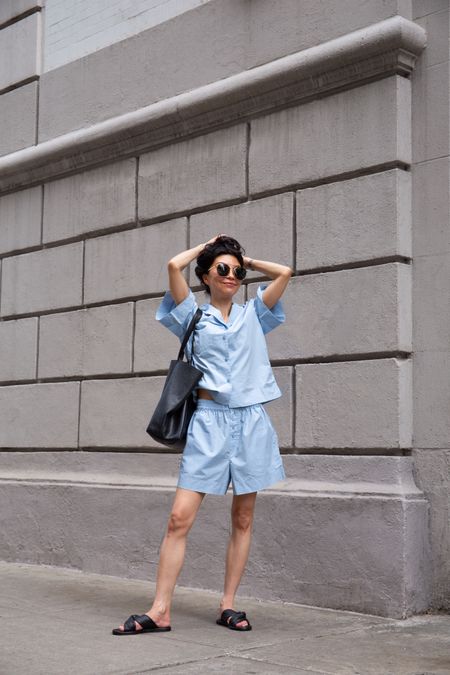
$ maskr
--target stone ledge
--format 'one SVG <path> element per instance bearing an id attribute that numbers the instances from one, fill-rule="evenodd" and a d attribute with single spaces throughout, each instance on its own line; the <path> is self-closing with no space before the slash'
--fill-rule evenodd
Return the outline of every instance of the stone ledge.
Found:
<path id="1" fill-rule="evenodd" d="M 415 492 L 410 494 L 392 491 L 392 485 L 385 486 L 362 483 L 347 485 L 322 483 L 318 481 L 314 482 L 289 480 L 285 480 L 277 484 L 278 488 L 266 488 L 258 494 L 263 498 L 270 495 L 306 497 L 313 496 L 317 499 L 341 498 L 397 500 L 401 497 L 404 501 L 424 501 L 423 495 L 416 487 Z M 177 482 L 176 478 L 161 476 L 151 482 L 145 479 L 128 482 L 128 476 L 111 477 L 107 482 L 103 481 L 101 476 L 88 475 L 82 480 L 77 477 L 66 476 L 65 478 L 55 479 L 31 474 L 24 477 L 20 476 L 0 476 L 0 485 L 6 485 L 44 487 L 60 486 L 65 487 L 85 487 L 103 489 L 122 489 L 131 490 L 135 489 L 153 492 L 161 490 L 175 492 Z M 227 492 L 232 495 L 231 486 Z"/>
<path id="2" fill-rule="evenodd" d="M 83 452 L 66 453 L 61 461 L 60 453 L 51 452 L 41 453 L 14 453 L 0 452 L 1 467 L 0 472 L 0 484 L 83 487 L 155 490 L 175 490 L 181 453 L 160 455 L 116 453 L 111 458 L 107 453 Z M 381 465 L 377 457 L 348 456 L 306 455 L 289 456 L 284 455 L 283 459 L 287 475 L 286 479 L 261 492 L 262 497 L 271 494 L 299 496 L 313 495 L 317 498 L 340 497 L 398 499 L 412 500 L 423 499 L 423 494 L 414 481 L 411 458 L 385 457 Z"/>
<path id="3" fill-rule="evenodd" d="M 426 45 L 426 33 L 420 26 L 400 16 L 396 16 L 316 46 L 139 109 L 5 156 L 0 161 L 0 191 L 9 191 L 42 181 L 80 171 L 94 165 L 133 155 L 191 136 L 266 113 L 272 110 L 395 74 L 408 75 L 414 67 L 415 60 Z"/>

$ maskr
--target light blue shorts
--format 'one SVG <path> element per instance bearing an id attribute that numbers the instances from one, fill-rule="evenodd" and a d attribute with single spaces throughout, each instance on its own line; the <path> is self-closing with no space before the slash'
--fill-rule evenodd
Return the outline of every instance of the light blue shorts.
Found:
<path id="1" fill-rule="evenodd" d="M 198 399 L 197 406 L 189 424 L 186 443 L 181 459 L 178 486 L 184 488 L 204 493 L 222 495 L 226 493 L 231 480 L 234 494 L 238 495 L 258 491 L 284 479 L 285 475 L 276 432 L 272 425 L 269 415 L 261 404 L 234 408 L 205 399 Z"/>

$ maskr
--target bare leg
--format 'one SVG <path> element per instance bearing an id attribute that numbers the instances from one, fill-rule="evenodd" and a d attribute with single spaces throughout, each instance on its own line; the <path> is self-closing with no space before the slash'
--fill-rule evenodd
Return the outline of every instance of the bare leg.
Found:
<path id="1" fill-rule="evenodd" d="M 164 627 L 170 625 L 170 611 L 172 598 L 176 583 L 184 561 L 187 535 L 194 522 L 205 493 L 196 492 L 182 488 L 177 488 L 165 536 L 161 545 L 157 577 L 155 597 L 151 608 L 145 613 L 155 621 L 158 626 Z M 140 625 L 135 622 L 136 630 L 140 629 Z M 124 630 L 122 623 L 119 630 Z"/>
<path id="2" fill-rule="evenodd" d="M 240 495 L 234 495 L 231 512 L 232 530 L 228 545 L 226 559 L 226 569 L 223 596 L 220 605 L 220 613 L 225 609 L 234 609 L 234 605 L 235 595 L 247 562 L 250 548 L 255 505 L 257 492 Z M 244 627 L 249 623 L 245 620 L 236 623 L 238 627 Z"/>

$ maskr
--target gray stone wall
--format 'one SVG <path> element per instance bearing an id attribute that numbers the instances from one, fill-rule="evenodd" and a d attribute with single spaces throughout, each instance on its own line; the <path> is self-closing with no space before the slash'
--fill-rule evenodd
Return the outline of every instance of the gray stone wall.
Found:
<path id="1" fill-rule="evenodd" d="M 155 322 L 154 313 L 168 284 L 165 262 L 170 256 L 223 230 L 239 238 L 251 257 L 286 262 L 296 271 L 285 295 L 287 323 L 268 336 L 269 351 L 283 398 L 268 404 L 284 454 L 287 479 L 259 495 L 252 555 L 241 592 L 263 597 L 398 616 L 448 605 L 448 497 L 449 493 L 448 362 L 448 252 L 448 78 L 448 8 L 408 2 L 340 2 L 340 12 L 325 11 L 319 2 L 285 2 L 281 12 L 270 3 L 234 3 L 212 0 L 200 8 L 63 67 L 22 84 L 23 70 L 4 69 L 3 81 L 14 82 L 0 97 L 8 113 L 1 138 L 0 177 L 0 554 L 3 559 L 70 566 L 112 574 L 155 578 L 157 555 L 177 477 L 179 455 L 167 453 L 146 435 L 145 426 L 179 342 Z M 223 498 L 207 497 L 193 530 L 180 584 L 220 589 L 231 495 Z M 6 17 L 0 34 L 13 28 L 30 41 L 26 21 L 39 25 L 39 6 L 14 22 Z M 8 95 L 21 96 L 31 86 L 36 94 L 28 108 L 34 137 Z M 239 300 L 253 296 L 262 278 L 252 272 Z M 180 38 L 176 59 L 166 49 Z M 191 269 L 186 278 L 202 299 Z"/>
<path id="2" fill-rule="evenodd" d="M 417 65 L 412 84 L 412 101 L 413 161 L 411 170 L 413 185 L 413 226 L 412 230 L 413 270 L 413 349 L 414 353 L 413 454 L 417 483 L 423 490 L 430 504 L 430 528 L 432 544 L 433 602 L 438 607 L 450 608 L 450 505 L 449 501 L 450 467 L 450 234 L 449 186 L 450 122 L 448 89 L 449 85 L 449 40 L 450 30 L 448 1 L 419 3 L 416 8 L 416 22 L 427 31 L 428 45 Z"/>

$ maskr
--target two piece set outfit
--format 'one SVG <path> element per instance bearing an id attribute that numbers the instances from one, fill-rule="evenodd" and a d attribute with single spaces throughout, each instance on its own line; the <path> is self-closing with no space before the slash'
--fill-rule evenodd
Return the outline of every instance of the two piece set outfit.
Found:
<path id="1" fill-rule="evenodd" d="M 221 311 L 209 303 L 201 304 L 202 315 L 186 348 L 187 357 L 203 374 L 196 387 L 209 390 L 213 400 L 199 398 L 195 392 L 197 406 L 191 419 L 180 464 L 178 487 L 210 494 L 226 494 L 231 481 L 234 494 L 238 495 L 261 490 L 285 478 L 285 474 L 276 433 L 269 416 L 262 404 L 280 397 L 281 393 L 273 375 L 264 335 L 285 321 L 285 314 L 280 299 L 271 310 L 263 303 L 262 294 L 268 283 L 258 286 L 256 297 L 243 304 L 233 303 L 228 322 L 224 321 Z M 182 340 L 190 321 L 199 307 L 192 290 L 184 300 L 176 306 L 170 291 L 166 292 L 156 313 L 156 319 Z"/>

